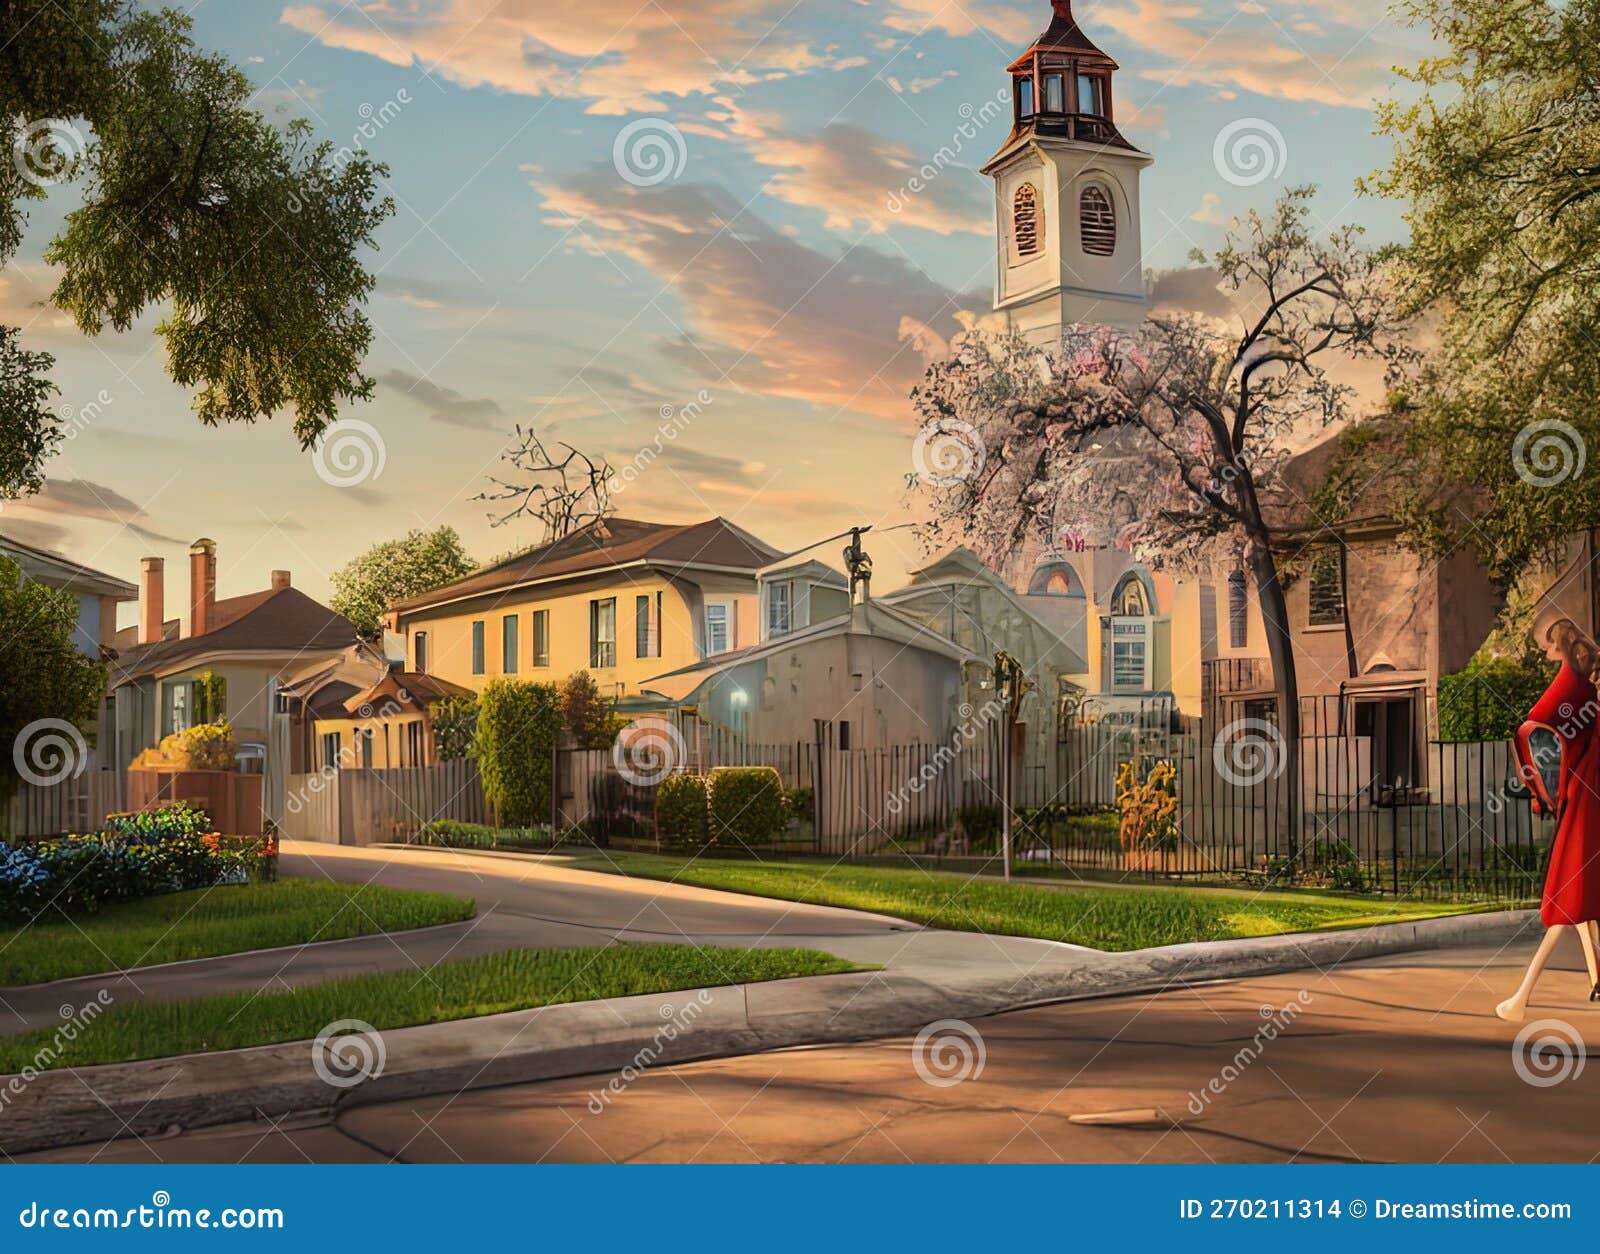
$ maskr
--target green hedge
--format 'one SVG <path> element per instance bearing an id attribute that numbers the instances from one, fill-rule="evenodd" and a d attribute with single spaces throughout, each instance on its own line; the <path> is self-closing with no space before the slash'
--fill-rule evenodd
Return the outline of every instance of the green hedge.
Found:
<path id="1" fill-rule="evenodd" d="M 417 843 L 433 846 L 464 849 L 486 849 L 507 848 L 512 849 L 549 847 L 552 842 L 547 828 L 498 828 L 486 825 L 449 819 L 436 819 L 423 824 L 418 830 Z"/>
<path id="2" fill-rule="evenodd" d="M 782 838 L 788 824 L 789 812 L 780 775 L 774 767 L 722 767 L 711 770 L 709 789 L 712 840 L 722 843 L 741 841 L 751 844 L 773 843 Z"/>
<path id="3" fill-rule="evenodd" d="M 1445 742 L 1501 741 L 1511 737 L 1555 676 L 1557 665 L 1546 660 L 1519 662 L 1504 658 L 1474 657 L 1463 670 L 1440 677 L 1438 702 L 1440 737 Z"/>
<path id="4" fill-rule="evenodd" d="M 556 685 L 500 679 L 489 682 L 480 694 L 473 755 L 477 759 L 485 796 L 499 825 L 521 827 L 550 819 L 552 754 L 564 721 Z"/>
<path id="5" fill-rule="evenodd" d="M 693 848 L 703 847 L 709 840 L 709 813 L 707 785 L 704 777 L 687 774 L 668 775 L 656 788 L 655 811 L 659 840 L 668 844 Z"/>

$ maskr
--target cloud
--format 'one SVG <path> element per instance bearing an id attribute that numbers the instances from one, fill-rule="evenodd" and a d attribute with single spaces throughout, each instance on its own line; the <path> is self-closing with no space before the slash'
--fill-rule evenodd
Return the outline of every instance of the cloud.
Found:
<path id="1" fill-rule="evenodd" d="M 1223 225 L 1227 220 L 1220 212 L 1221 199 L 1217 193 L 1208 191 L 1202 194 L 1200 206 L 1189 218 L 1193 221 L 1210 225 Z"/>
<path id="2" fill-rule="evenodd" d="M 0 518 L 0 535 L 19 543 L 60 553 L 71 533 L 62 525 L 43 521 L 18 518 Z"/>
<path id="3" fill-rule="evenodd" d="M 389 370 L 377 377 L 381 385 L 404 394 L 427 410 L 430 420 L 467 429 L 498 430 L 503 426 L 501 406 L 491 398 L 470 398 L 453 389 L 440 386 L 422 377 L 400 370 Z"/>
<path id="4" fill-rule="evenodd" d="M 843 69 L 861 62 L 818 51 L 786 34 L 783 21 L 790 0 L 699 0 L 693 5 L 638 4 L 636 0 L 592 0 L 584 4 L 553 4 L 546 0 L 448 0 L 435 6 L 363 3 L 355 10 L 291 4 L 281 12 L 282 23 L 331 47 L 363 52 L 402 67 L 420 62 L 427 70 L 469 87 L 487 86 L 519 94 L 592 100 L 589 113 L 663 112 L 667 98 L 734 89 L 815 69 Z"/>
<path id="5" fill-rule="evenodd" d="M 1157 273 L 1149 284 L 1148 297 L 1152 311 L 1182 312 L 1217 318 L 1226 317 L 1235 311 L 1236 303 L 1231 295 L 1218 288 L 1220 276 L 1213 267 L 1203 266 L 1175 269 Z"/>
<path id="6" fill-rule="evenodd" d="M 49 479 L 40 493 L 14 501 L 13 506 L 31 514 L 60 516 L 113 523 L 146 540 L 175 544 L 184 543 L 179 538 L 156 531 L 149 526 L 149 516 L 144 508 L 110 487 L 77 477 Z M 7 527 L 13 525 L 8 517 Z"/>
<path id="7" fill-rule="evenodd" d="M 930 324 L 948 322 L 960 299 L 900 257 L 891 257 L 858 242 L 834 255 L 784 236 L 715 185 L 676 184 L 644 189 L 624 184 L 606 167 L 562 183 L 534 184 L 550 222 L 563 229 L 583 221 L 587 247 L 629 260 L 668 285 L 688 311 L 686 336 L 663 347 L 668 357 L 702 375 L 726 376 L 744 390 L 902 419 L 909 417 L 908 391 L 921 373 L 920 360 L 898 334 L 903 317 Z"/>

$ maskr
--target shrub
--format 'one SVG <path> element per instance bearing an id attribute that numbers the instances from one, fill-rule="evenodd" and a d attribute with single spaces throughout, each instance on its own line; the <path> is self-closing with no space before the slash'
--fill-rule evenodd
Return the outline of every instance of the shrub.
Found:
<path id="1" fill-rule="evenodd" d="M 585 670 L 579 670 L 568 677 L 561 686 L 560 698 L 567 729 L 574 742 L 584 749 L 609 749 L 628 721 L 615 713 L 615 702 L 603 697 L 593 677 Z"/>
<path id="2" fill-rule="evenodd" d="M 148 810 L 116 813 L 107 816 L 106 823 L 109 834 L 140 843 L 154 843 L 171 837 L 198 836 L 214 830 L 208 815 L 204 810 L 190 802 L 180 801 Z"/>
<path id="3" fill-rule="evenodd" d="M 481 692 L 474 747 L 485 795 L 499 824 L 524 827 L 551 815 L 552 754 L 563 723 L 556 686 L 522 681 L 492 680 Z"/>
<path id="4" fill-rule="evenodd" d="M 30 917 L 39 909 L 46 897 L 46 886 L 50 877 L 49 870 L 36 850 L 26 846 L 12 846 L 0 842 L 0 918 L 19 919 Z"/>
<path id="5" fill-rule="evenodd" d="M 157 747 L 146 749 L 131 764 L 131 769 L 166 770 L 233 770 L 236 762 L 237 746 L 231 725 L 225 722 L 197 725 L 165 737 Z"/>
<path id="6" fill-rule="evenodd" d="M 1116 779 L 1116 795 L 1120 818 L 1118 836 L 1124 851 L 1171 848 L 1175 843 L 1178 833 L 1176 815 L 1177 806 L 1176 771 L 1170 762 L 1157 762 L 1142 776 L 1136 763 L 1127 760 L 1119 767 Z"/>
<path id="7" fill-rule="evenodd" d="M 417 843 L 450 848 L 477 849 L 542 847 L 552 844 L 545 828 L 497 828 L 481 824 L 447 819 L 437 819 L 424 824 L 418 830 Z"/>
<path id="8" fill-rule="evenodd" d="M 657 787 L 655 812 L 658 835 L 664 843 L 693 848 L 701 847 L 708 843 L 710 835 L 707 785 L 704 777 L 690 774 L 668 775 Z"/>
<path id="9" fill-rule="evenodd" d="M 969 842 L 979 845 L 996 840 L 1003 824 L 999 807 L 994 805 L 968 805 L 960 807 L 957 813 L 958 822 Z"/>
<path id="10" fill-rule="evenodd" d="M 813 791 L 809 786 L 786 790 L 784 800 L 790 819 L 804 823 L 812 820 L 814 811 Z"/>
<path id="11" fill-rule="evenodd" d="M 714 840 L 721 843 L 739 840 L 749 844 L 774 843 L 782 837 L 787 827 L 789 814 L 784 798 L 781 777 L 774 767 L 723 767 L 712 769 L 709 786 L 711 832 Z"/>
<path id="12" fill-rule="evenodd" d="M 452 696 L 433 703 L 429 708 L 437 755 L 440 760 L 460 759 L 471 756 L 478 715 L 478 700 L 476 696 Z"/>
<path id="13" fill-rule="evenodd" d="M 1498 741 L 1511 738 L 1555 675 L 1557 664 L 1542 658 L 1520 661 L 1499 657 L 1475 656 L 1463 670 L 1440 677 L 1438 707 L 1440 739 L 1446 742 Z"/>

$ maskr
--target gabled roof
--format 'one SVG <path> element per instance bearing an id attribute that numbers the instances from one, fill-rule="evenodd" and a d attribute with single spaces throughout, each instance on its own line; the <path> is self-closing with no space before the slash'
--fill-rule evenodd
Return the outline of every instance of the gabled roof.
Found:
<path id="1" fill-rule="evenodd" d="M 817 585 L 847 590 L 849 583 L 847 576 L 819 560 L 803 558 L 795 558 L 787 560 L 780 560 L 757 571 L 758 577 L 764 581 L 805 580 Z"/>
<path id="2" fill-rule="evenodd" d="M 221 624 L 200 635 L 145 644 L 122 650 L 113 665 L 113 685 L 180 668 L 188 661 L 215 654 L 232 655 L 247 661 L 251 654 L 297 653 L 344 648 L 357 638 L 357 629 L 352 622 L 292 586 L 218 601 L 215 606 Z"/>
<path id="3" fill-rule="evenodd" d="M 507 591 L 527 584 L 639 564 L 678 567 L 720 568 L 753 573 L 778 558 L 778 551 L 721 517 L 686 525 L 665 524 L 615 517 L 591 524 L 557 540 L 516 555 L 432 591 L 396 602 L 388 608 L 405 613 L 464 599 Z"/>
<path id="4" fill-rule="evenodd" d="M 132 600 L 138 596 L 137 586 L 130 582 L 86 566 L 60 553 L 23 542 L 0 532 L 0 551 L 14 558 L 27 578 L 50 586 L 87 594 L 111 596 L 120 601 Z"/>
<path id="5" fill-rule="evenodd" d="M 1094 44 L 1082 30 L 1071 9 L 1070 0 L 1052 0 L 1052 19 L 1046 30 L 1037 37 L 1028 50 L 1057 50 L 1091 54 L 1115 67 L 1113 60 Z"/>

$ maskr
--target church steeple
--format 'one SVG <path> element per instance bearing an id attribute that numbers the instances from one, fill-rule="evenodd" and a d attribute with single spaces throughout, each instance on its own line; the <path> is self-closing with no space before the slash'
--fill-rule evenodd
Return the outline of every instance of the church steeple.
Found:
<path id="1" fill-rule="evenodd" d="M 1007 313 L 1013 325 L 1037 344 L 1054 342 L 1065 325 L 1080 323 L 1127 325 L 1140 321 L 1145 311 L 1139 209 L 1139 172 L 1153 160 L 1122 136 L 1114 120 L 1113 78 L 1118 65 L 1083 32 L 1067 0 L 1051 0 L 1051 23 L 1009 67 L 1015 123 L 1003 146 L 982 169 L 995 180 L 997 264 L 994 309 Z"/>

